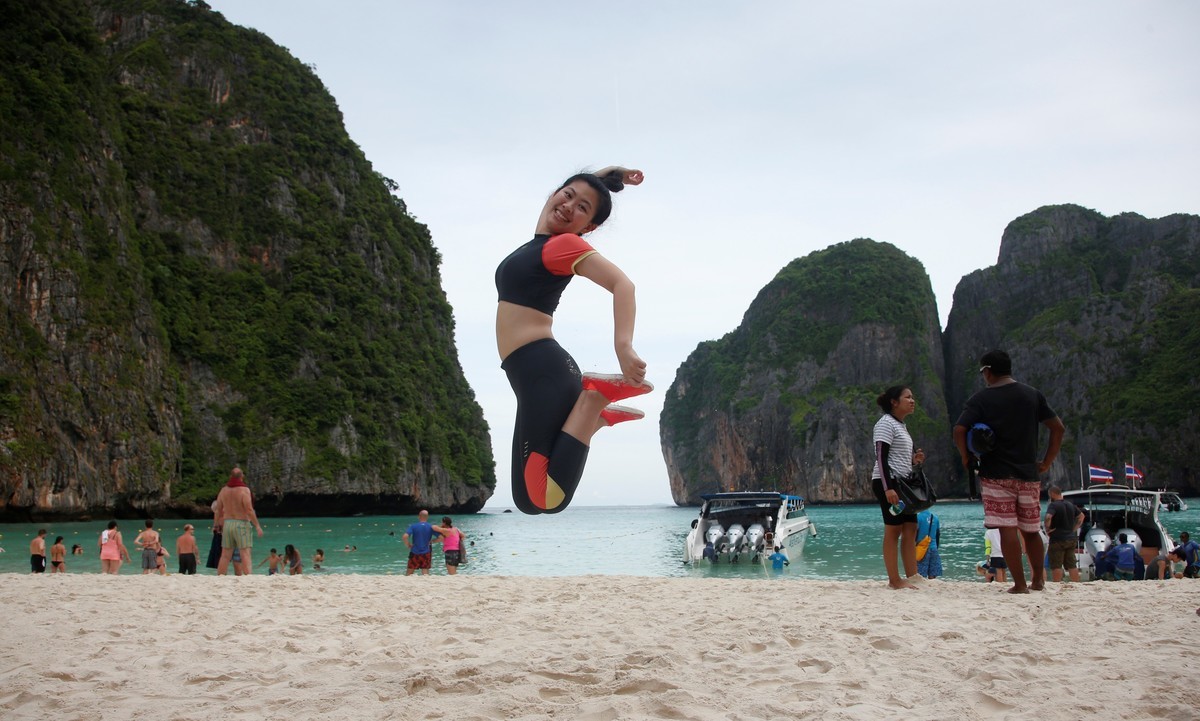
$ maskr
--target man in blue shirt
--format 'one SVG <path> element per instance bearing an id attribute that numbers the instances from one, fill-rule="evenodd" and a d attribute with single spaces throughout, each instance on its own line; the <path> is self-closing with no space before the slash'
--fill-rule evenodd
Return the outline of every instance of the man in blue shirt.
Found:
<path id="1" fill-rule="evenodd" d="M 405 576 L 412 575 L 414 571 L 420 570 L 423 575 L 429 575 L 431 566 L 431 551 L 432 541 L 435 536 L 439 535 L 428 521 L 428 510 L 422 510 L 419 514 L 417 523 L 411 524 L 401 538 L 410 550 Z"/>
<path id="2" fill-rule="evenodd" d="M 1177 547 L 1184 555 L 1187 566 L 1195 566 L 1200 565 L 1200 545 L 1195 541 L 1190 540 L 1190 536 L 1188 532 L 1182 532 L 1180 535 L 1180 543 Z"/>
<path id="3" fill-rule="evenodd" d="M 1137 550 L 1135 546 L 1128 542 L 1127 535 L 1123 533 L 1118 538 L 1119 544 L 1108 552 L 1110 556 L 1115 562 L 1114 577 L 1118 580 L 1134 580 L 1136 567 Z"/>
<path id="4" fill-rule="evenodd" d="M 790 562 L 785 554 L 782 553 L 780 547 L 776 547 L 774 553 L 768 557 L 772 564 L 772 568 L 775 570 L 782 570 L 785 565 L 790 565 Z"/>

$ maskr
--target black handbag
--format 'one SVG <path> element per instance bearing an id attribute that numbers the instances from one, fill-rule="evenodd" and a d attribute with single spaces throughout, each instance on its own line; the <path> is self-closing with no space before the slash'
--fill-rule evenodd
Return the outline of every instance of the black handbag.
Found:
<path id="1" fill-rule="evenodd" d="M 915 513 L 926 510 L 936 503 L 937 498 L 932 486 L 926 477 L 922 467 L 916 466 L 909 476 L 894 478 L 894 489 L 901 500 L 905 505 L 904 513 Z"/>

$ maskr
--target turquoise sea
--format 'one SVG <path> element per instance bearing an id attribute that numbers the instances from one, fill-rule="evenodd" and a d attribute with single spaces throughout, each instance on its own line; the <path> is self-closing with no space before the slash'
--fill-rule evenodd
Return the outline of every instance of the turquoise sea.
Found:
<path id="1" fill-rule="evenodd" d="M 885 578 L 880 549 L 882 526 L 877 505 L 835 505 L 809 507 L 808 512 L 817 529 L 817 536 L 809 539 L 803 554 L 780 574 L 769 573 L 756 563 L 685 566 L 682 562 L 683 540 L 699 509 L 668 506 L 572 507 L 562 514 L 531 516 L 497 510 L 455 517 L 455 523 L 468 537 L 468 561 L 459 574 L 527 576 L 614 574 L 660 577 L 771 577 L 848 580 Z M 256 541 L 253 559 L 257 566 L 272 546 L 282 552 L 284 544 L 293 543 L 305 558 L 305 573 L 403 574 L 408 555 L 400 536 L 416 517 L 366 516 L 346 518 L 263 518 L 265 537 Z M 0 573 L 28 573 L 28 545 L 39 527 L 48 529 L 48 547 L 59 534 L 68 548 L 77 543 L 84 548 L 84 556 L 67 556 L 69 573 L 99 573 L 97 538 L 107 521 L 29 524 L 0 524 Z M 942 522 L 942 557 L 947 579 L 975 579 L 975 564 L 983 558 L 982 506 L 978 503 L 942 502 L 933 509 Z M 1188 499 L 1189 511 L 1160 514 L 1173 538 L 1184 530 L 1200 532 L 1200 499 Z M 157 523 L 171 552 L 186 520 L 164 520 Z M 138 560 L 131 542 L 144 523 L 125 519 L 119 523 L 127 546 Z M 195 521 L 203 563 L 211 536 L 209 522 Z M 322 571 L 312 571 L 311 556 L 318 547 L 325 551 L 326 562 Z M 434 574 L 445 574 L 439 545 L 434 548 Z M 140 565 L 124 564 L 122 573 L 140 574 Z M 178 568 L 173 554 L 167 566 L 172 573 Z M 346 545 L 358 547 L 354 552 L 341 551 Z"/>

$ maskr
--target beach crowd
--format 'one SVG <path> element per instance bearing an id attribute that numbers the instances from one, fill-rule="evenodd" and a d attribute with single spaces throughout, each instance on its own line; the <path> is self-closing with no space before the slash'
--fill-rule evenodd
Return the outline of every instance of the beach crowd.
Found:
<path id="1" fill-rule="evenodd" d="M 250 575 L 256 567 L 252 565 L 254 538 L 263 536 L 263 529 L 254 510 L 252 496 L 240 468 L 236 468 L 212 505 L 214 515 L 213 534 L 205 566 L 224 576 L 232 565 L 235 576 Z M 428 511 L 421 510 L 417 522 L 409 525 L 402 538 L 409 551 L 405 575 L 417 572 L 428 576 L 432 566 L 432 545 L 442 543 L 447 574 L 455 575 L 459 566 L 466 563 L 465 533 L 454 527 L 452 517 L 443 517 L 440 526 L 428 522 Z M 143 528 L 133 540 L 133 545 L 139 556 L 142 574 L 168 575 L 167 560 L 171 555 L 153 519 L 146 519 Z M 47 529 L 39 529 L 29 546 L 31 573 L 65 573 L 67 550 L 62 536 L 57 536 L 50 548 L 46 547 Z M 99 556 L 102 574 L 118 574 L 123 563 L 134 563 L 117 521 L 112 519 L 98 537 Z M 178 560 L 178 574 L 196 575 L 200 553 L 193 524 L 187 523 L 175 541 L 175 553 Z M 273 547 L 257 567 L 267 566 L 267 574 L 301 575 L 304 569 L 300 551 L 292 544 L 286 544 L 282 555 Z M 312 557 L 312 569 L 321 570 L 325 560 L 324 550 L 318 547 Z M 74 556 L 85 555 L 82 546 L 75 543 L 69 553 Z M 342 550 L 347 553 L 357 552 L 357 545 L 346 544 Z"/>

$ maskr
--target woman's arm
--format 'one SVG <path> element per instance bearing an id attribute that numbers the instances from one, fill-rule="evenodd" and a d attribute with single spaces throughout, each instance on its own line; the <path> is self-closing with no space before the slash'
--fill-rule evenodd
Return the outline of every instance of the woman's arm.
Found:
<path id="1" fill-rule="evenodd" d="M 627 185 L 639 185 L 644 179 L 644 175 L 641 170 L 633 169 L 628 169 L 621 166 L 608 166 L 592 174 L 598 177 L 603 177 L 615 171 L 621 173 L 622 182 Z"/>
<path id="2" fill-rule="evenodd" d="M 875 445 L 876 447 L 876 456 L 880 467 L 883 489 L 886 491 L 891 488 L 892 481 L 887 463 L 891 446 L 887 443 L 882 441 L 877 441 Z"/>
<path id="3" fill-rule="evenodd" d="M 887 464 L 890 448 L 890 444 L 882 441 L 876 441 L 876 455 L 880 466 L 882 486 L 888 503 L 894 505 L 898 503 L 899 497 L 897 493 L 891 486 L 892 480 L 889 468 Z"/>
<path id="4" fill-rule="evenodd" d="M 575 270 L 576 274 L 589 279 L 612 293 L 613 297 L 614 331 L 614 347 L 623 375 L 630 381 L 637 384 L 643 383 L 646 375 L 646 364 L 636 353 L 633 348 L 633 340 L 636 312 L 635 286 L 631 280 L 614 264 L 596 252 L 579 262 Z"/>

